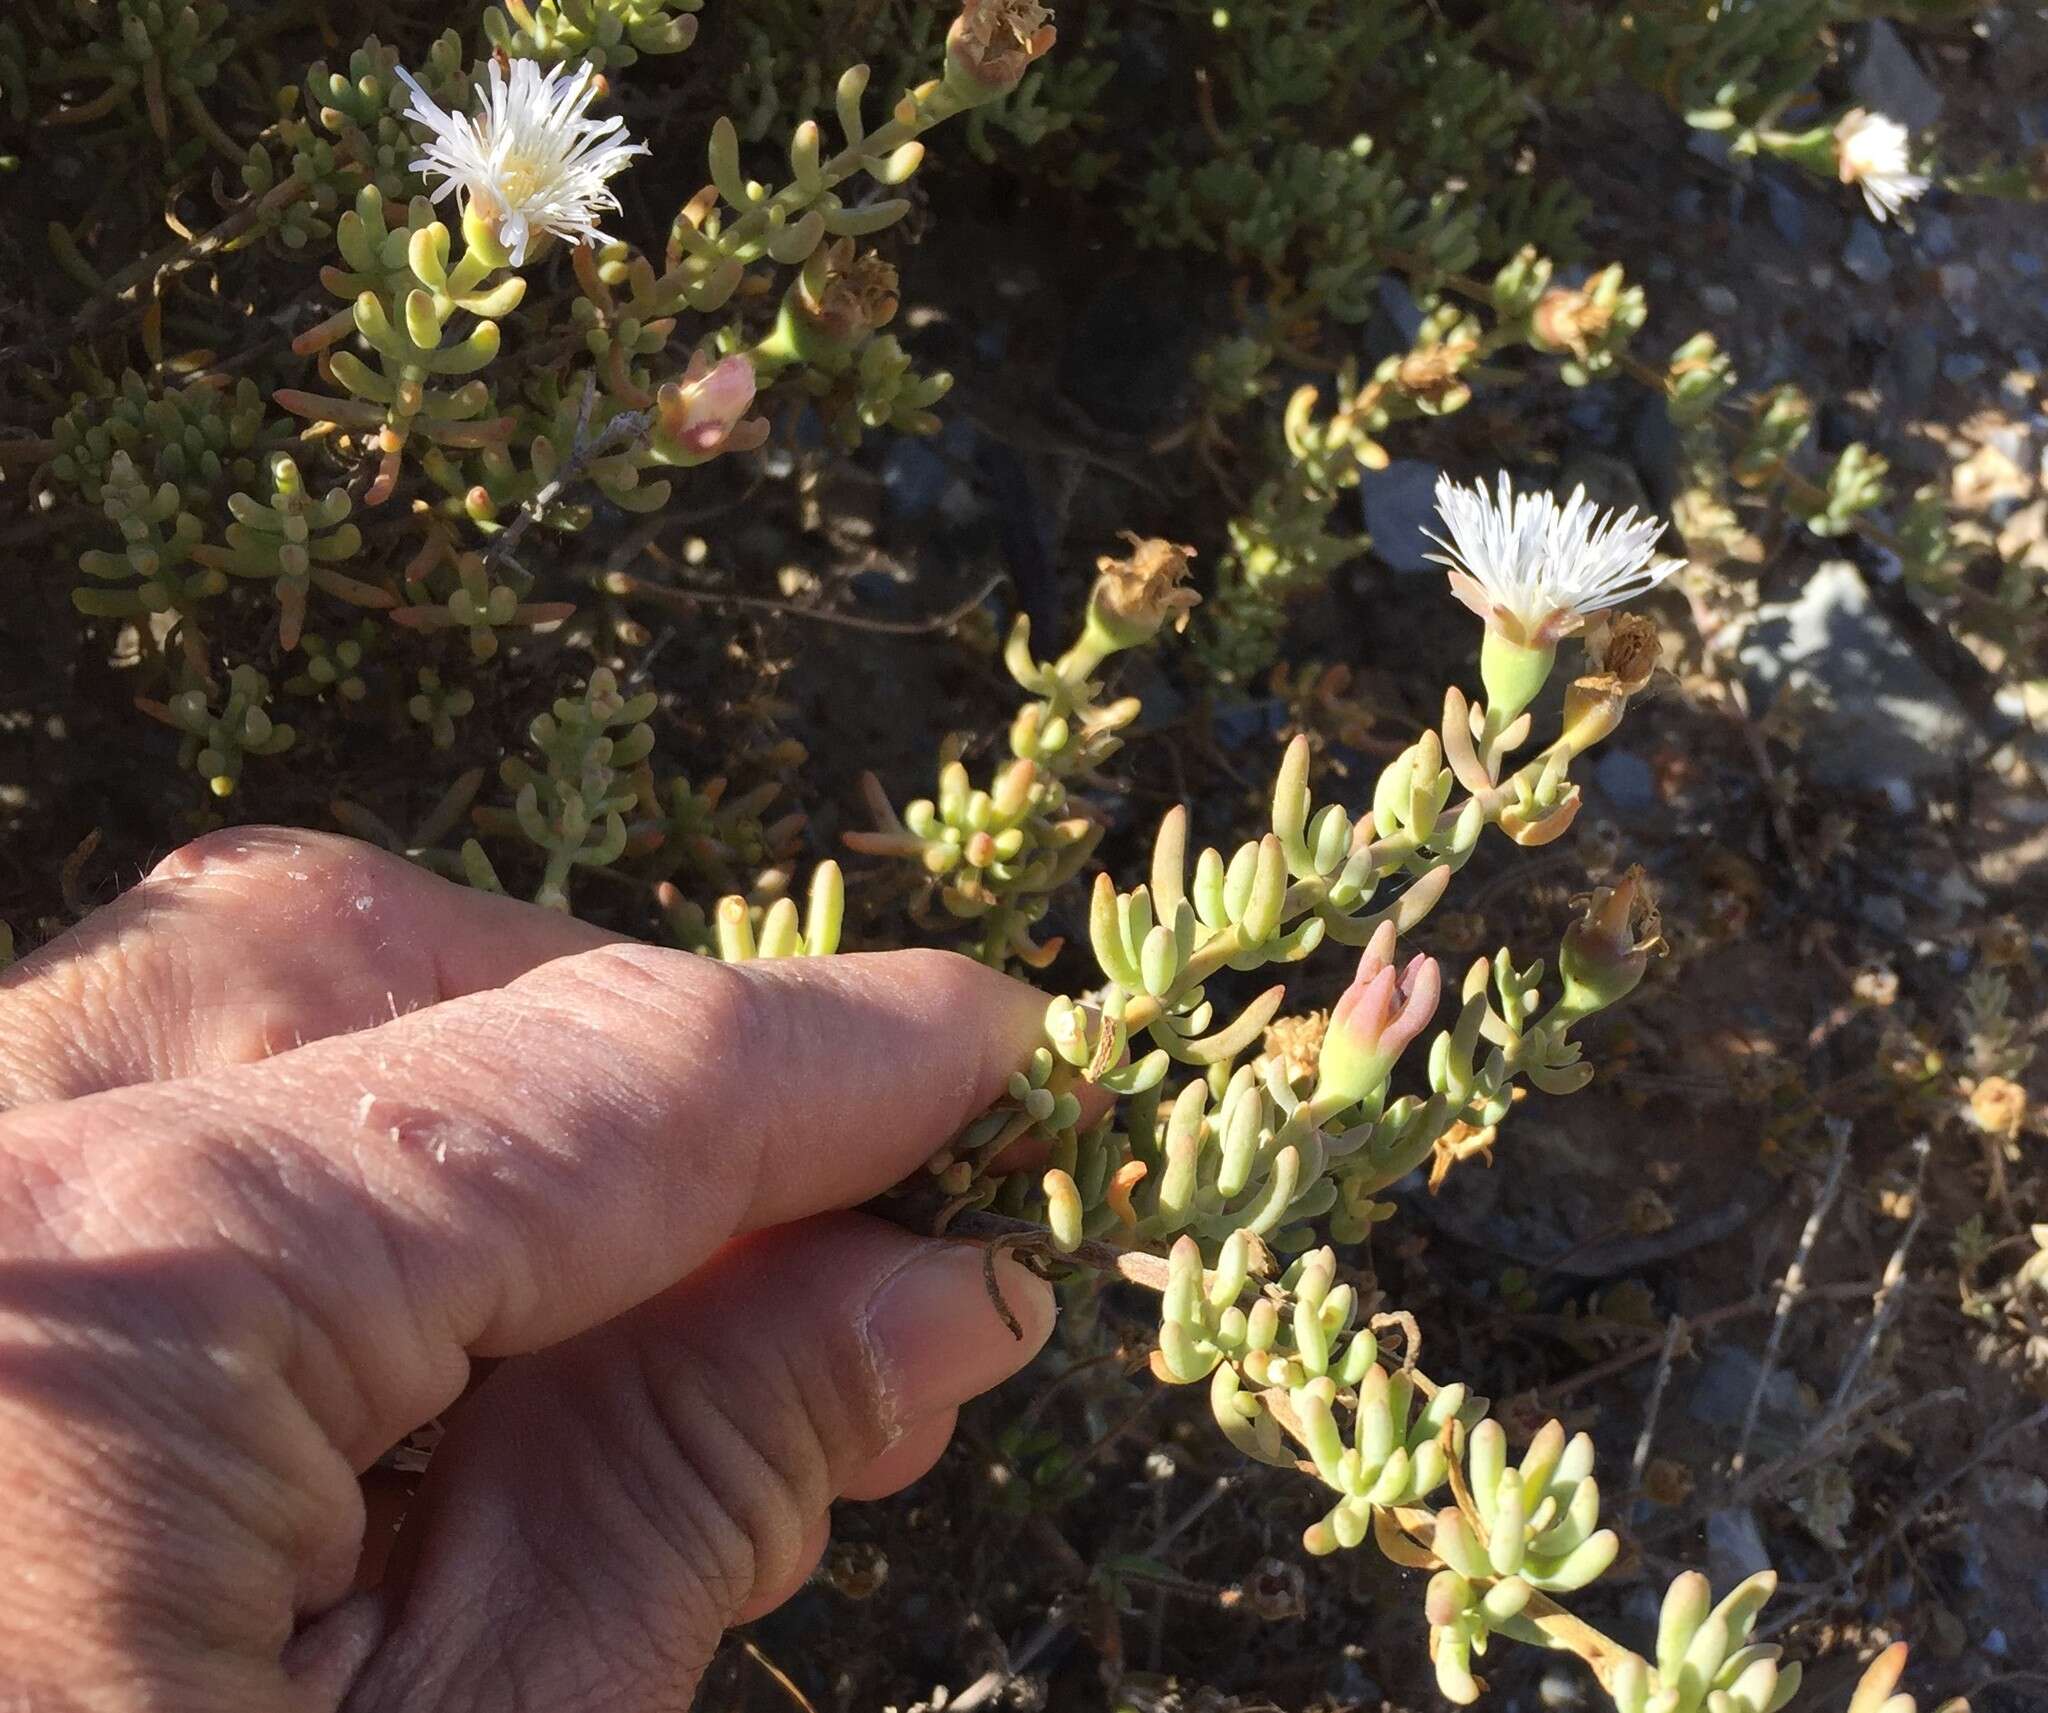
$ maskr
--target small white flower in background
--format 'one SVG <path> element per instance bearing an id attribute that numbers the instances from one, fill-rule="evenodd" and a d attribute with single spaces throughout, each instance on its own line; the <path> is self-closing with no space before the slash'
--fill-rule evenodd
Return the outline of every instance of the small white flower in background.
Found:
<path id="1" fill-rule="evenodd" d="M 590 67 L 544 69 L 534 60 L 514 60 L 508 76 L 501 61 L 490 61 L 487 84 L 478 85 L 482 108 L 474 115 L 449 114 L 401 67 L 398 73 L 414 97 L 405 115 L 432 132 L 411 169 L 444 180 L 432 193 L 435 201 L 459 191 L 465 213 L 472 210 L 494 233 L 515 266 L 523 263 L 541 235 L 550 234 L 571 242 L 601 242 L 598 215 L 621 206 L 606 182 L 648 149 L 624 136 L 624 120 L 616 115 L 598 122 L 585 115 L 600 86 Z"/>
<path id="2" fill-rule="evenodd" d="M 1930 177 L 1910 171 L 1910 134 L 1904 126 L 1886 116 L 1854 108 L 1834 128 L 1840 181 L 1860 187 L 1873 217 L 1882 222 L 1898 214 L 1906 203 L 1919 199 L 1929 187 Z"/>
<path id="3" fill-rule="evenodd" d="M 1603 513 L 1578 487 L 1562 505 L 1548 492 L 1514 494 L 1508 474 L 1500 474 L 1497 498 L 1477 482 L 1468 490 L 1440 476 L 1436 502 L 1451 539 L 1431 535 L 1447 552 L 1428 556 L 1449 567 L 1452 592 L 1507 641 L 1521 647 L 1547 647 L 1580 628 L 1586 616 L 1653 589 L 1682 565 L 1683 560 L 1659 558 L 1654 549 L 1666 526 L 1654 517 L 1639 520 L 1633 509 L 1621 514 Z"/>

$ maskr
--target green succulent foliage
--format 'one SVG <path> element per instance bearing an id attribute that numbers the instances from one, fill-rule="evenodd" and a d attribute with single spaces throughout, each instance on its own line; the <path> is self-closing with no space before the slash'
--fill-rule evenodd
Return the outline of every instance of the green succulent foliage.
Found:
<path id="1" fill-rule="evenodd" d="M 768 904 L 751 906 L 737 896 L 722 900 L 718 913 L 714 951 L 725 962 L 744 962 L 756 959 L 830 956 L 839 949 L 845 906 L 844 880 L 838 865 L 827 860 L 815 868 L 805 906 L 800 910 L 793 898 L 781 897 Z"/>
<path id="2" fill-rule="evenodd" d="M 643 870 L 655 881 L 672 881 L 682 877 L 699 886 L 724 892 L 771 864 L 785 861 L 806 817 L 796 812 L 769 821 L 765 814 L 782 793 L 782 785 L 770 780 L 744 793 L 729 795 L 722 777 L 697 788 L 686 778 L 673 778 L 656 798 L 656 811 L 636 836 L 653 851 Z"/>
<path id="3" fill-rule="evenodd" d="M 337 69 L 318 61 L 308 69 L 302 89 L 283 91 L 273 139 L 252 144 L 241 158 L 244 187 L 264 202 L 262 228 L 288 251 L 299 251 L 332 238 L 337 220 L 360 203 L 360 192 L 373 187 L 383 202 L 402 207 L 425 188 L 409 164 L 418 155 L 417 139 L 403 118 L 410 96 L 395 74 L 401 58 L 397 48 L 371 36 Z M 470 89 L 460 37 L 451 29 L 432 43 L 423 62 L 411 68 L 426 89 L 445 104 L 463 105 Z"/>
<path id="4" fill-rule="evenodd" d="M 1856 517 L 1883 504 L 1889 492 L 1886 480 L 1890 463 L 1860 442 L 1846 447 L 1829 470 L 1824 485 L 1824 502 L 1804 519 L 1808 528 L 1816 534 L 1829 537 L 1840 537 L 1854 528 Z"/>
<path id="5" fill-rule="evenodd" d="M 464 637 L 471 660 L 484 663 L 498 656 L 505 635 L 567 618 L 575 609 L 571 603 L 528 601 L 536 580 L 533 574 L 510 560 L 493 561 L 486 553 L 468 551 L 444 556 L 435 568 L 405 584 L 407 604 L 392 611 L 393 622 L 413 632 L 456 631 Z"/>
<path id="6" fill-rule="evenodd" d="M 73 606 L 89 617 L 124 618 L 159 612 L 191 618 L 203 603 L 225 590 L 226 576 L 197 557 L 205 528 L 199 517 L 183 509 L 178 487 L 168 480 L 152 488 L 125 451 L 115 451 L 99 488 L 101 509 L 122 540 L 117 551 L 92 549 L 79 556 L 80 569 L 91 582 L 72 591 Z"/>
<path id="7" fill-rule="evenodd" d="M 188 142 L 173 140 L 181 130 L 201 148 L 210 144 L 235 159 L 240 153 L 208 110 L 207 97 L 236 48 L 226 0 L 72 0 L 57 16 L 75 26 L 68 39 L 47 40 L 31 71 L 36 81 L 57 86 L 101 81 L 100 92 L 66 111 L 67 120 L 74 123 L 117 111 L 140 116 L 167 151 L 173 166 L 182 165 L 194 151 Z"/>
<path id="8" fill-rule="evenodd" d="M 1759 400 L 1752 411 L 1748 431 L 1729 467 L 1737 481 L 1748 487 L 1771 481 L 1806 441 L 1813 423 L 1813 407 L 1809 398 L 1798 387 L 1788 384 L 1776 388 Z"/>
<path id="9" fill-rule="evenodd" d="M 350 308 L 300 340 L 301 347 L 323 351 L 323 371 L 350 396 L 338 397 L 286 389 L 277 401 L 297 415 L 376 436 L 385 458 L 366 503 L 379 504 L 396 488 L 401 454 L 414 437 L 446 447 L 473 448 L 502 441 L 513 427 L 508 419 L 485 417 L 496 403 L 489 383 L 477 378 L 449 387 L 458 377 L 474 376 L 497 356 L 501 341 L 498 320 L 519 304 L 527 284 L 517 273 L 493 280 L 499 264 L 472 245 L 452 258 L 453 237 L 424 198 L 412 199 L 403 226 L 388 224 L 384 197 L 376 185 L 365 185 L 336 228 L 335 241 L 347 268 L 323 270 L 323 283 L 334 295 L 351 300 Z M 338 344 L 351 328 L 372 360 L 368 361 Z"/>
<path id="10" fill-rule="evenodd" d="M 313 588 L 359 607 L 385 608 L 396 604 L 389 592 L 347 576 L 337 568 L 354 560 L 363 545 L 360 531 L 347 521 L 354 506 L 346 492 L 336 487 L 317 500 L 306 489 L 295 461 L 280 453 L 271 460 L 271 492 L 265 500 L 239 491 L 228 496 L 227 507 L 234 520 L 227 528 L 225 549 L 201 549 L 200 557 L 232 576 L 270 582 L 279 605 L 279 643 L 286 651 L 298 646 Z"/>
<path id="11" fill-rule="evenodd" d="M 1672 422 L 1682 429 L 1691 429 L 1707 421 L 1733 390 L 1737 379 L 1731 362 L 1711 333 L 1702 332 L 1691 337 L 1674 350 L 1667 362 L 1667 412 Z"/>
<path id="12" fill-rule="evenodd" d="M 1053 662 L 1038 661 L 1031 649 L 1029 620 L 1018 617 L 1003 656 L 1012 679 L 1035 698 L 1020 709 L 1009 730 L 1011 758 L 985 787 L 976 787 L 955 745 L 942 748 L 936 794 L 910 802 L 899 817 L 872 777 L 865 782 L 876 830 L 845 835 L 851 849 L 908 862 L 922 872 L 926 900 L 935 898 L 947 917 L 974 925 L 976 956 L 999 969 L 1012 959 L 1041 968 L 1058 952 L 1058 942 L 1041 945 L 1032 936 L 1054 893 L 1078 873 L 1106 829 L 1071 793 L 1070 782 L 1082 782 L 1122 746 L 1119 733 L 1139 711 L 1135 699 L 1106 700 L 1097 672 L 1107 658 L 1151 640 L 1165 620 L 1167 605 L 1132 620 L 1110 615 L 1098 590 L 1080 640 Z M 1162 600 L 1186 569 L 1176 554 L 1177 567 L 1160 573 Z"/>
<path id="13" fill-rule="evenodd" d="M 1225 684 L 1248 685 L 1276 659 L 1290 601 L 1299 593 L 1322 585 L 1336 569 L 1362 555 L 1370 545 L 1368 536 L 1333 532 L 1333 496 L 1285 478 L 1273 478 L 1256 489 L 1247 510 L 1229 520 L 1229 550 L 1219 566 L 1215 590 L 1198 625 L 1193 647 L 1206 668 Z"/>
<path id="14" fill-rule="evenodd" d="M 1669 104 L 1697 129 L 1733 133 L 1736 142 L 1771 120 L 1825 68 L 1832 50 L 1824 31 L 1863 10 L 1839 0 L 1787 0 L 1771 5 L 1700 5 L 1697 0 L 1652 0 L 1631 7 L 1632 30 L 1612 32 L 1626 73 Z"/>
<path id="15" fill-rule="evenodd" d="M 1797 1663 L 1781 1663 L 1780 1648 L 1749 1642 L 1756 1620 L 1776 1587 L 1776 1574 L 1766 1571 L 1748 1578 L 1716 1604 L 1706 1578 L 1695 1573 L 1682 1574 L 1669 1586 L 1661 1608 L 1654 1665 L 1637 1657 L 1625 1660 L 1609 1682 L 1617 1713 L 1773 1713 L 1791 1703 L 1803 1675 Z"/>
<path id="16" fill-rule="evenodd" d="M 1902 571 L 1913 586 L 1936 596 L 1954 592 L 1961 550 L 1949 518 L 1947 505 L 1940 488 L 1928 486 L 1917 489 L 1904 511 L 1896 531 Z"/>
<path id="17" fill-rule="evenodd" d="M 855 62 L 872 65 L 883 89 L 905 89 L 928 75 L 953 14 L 951 8 L 890 1 L 882 5 L 849 7 L 836 0 L 751 0 L 739 25 L 740 45 L 725 97 L 743 139 L 759 141 L 832 103 L 831 66 Z M 976 107 L 966 120 L 966 144 L 975 157 L 988 163 L 1062 139 L 1082 138 L 1102 127 L 1101 101 L 1115 72 L 1116 22 L 1105 8 L 1091 8 L 1078 30 L 1062 15 L 1059 51 L 1029 68 L 1015 89 Z M 1077 184 L 1093 184 L 1109 162 L 1083 148 L 1069 166 Z"/>
<path id="18" fill-rule="evenodd" d="M 284 682 L 285 691 L 315 699 L 333 698 L 343 704 L 359 703 L 367 697 L 370 685 L 362 674 L 375 645 L 376 631 L 366 622 L 355 635 L 332 641 L 317 635 L 305 635 L 297 645 L 305 660 L 300 672 Z"/>
<path id="19" fill-rule="evenodd" d="M 146 704 L 147 710 L 183 733 L 179 765 L 197 771 L 214 797 L 227 798 L 237 790 L 247 757 L 272 757 L 292 747 L 296 734 L 292 725 L 274 721 L 270 714 L 271 688 L 267 678 L 253 667 L 239 664 L 227 674 L 225 686 L 194 686 L 173 695 L 167 705 Z"/>
<path id="20" fill-rule="evenodd" d="M 434 667 L 420 667 L 416 676 L 417 690 L 407 701 L 408 718 L 426 729 L 435 748 L 441 750 L 452 748 L 456 738 L 458 723 L 474 711 L 476 704 L 474 692 L 468 686 L 448 684 Z"/>
<path id="21" fill-rule="evenodd" d="M 27 43 L 18 26 L 11 20 L 0 20 L 0 112 L 17 124 L 25 123 L 30 111 L 30 57 Z"/>
<path id="22" fill-rule="evenodd" d="M 1347 1443 L 1334 1412 L 1337 1380 L 1327 1374 L 1291 1390 L 1287 1397 L 1318 1478 L 1340 1497 L 1323 1519 L 1304 1533 L 1303 1544 L 1313 1554 L 1359 1546 L 1370 1530 L 1376 1509 L 1421 1503 L 1448 1479 L 1449 1464 L 1442 1442 L 1445 1428 L 1455 1421 L 1467 1398 L 1463 1385 L 1442 1386 L 1417 1409 L 1418 1397 L 1413 1380 L 1404 1372 L 1390 1373 L 1375 1364 L 1367 1368 L 1356 1386 L 1352 1436 Z"/>
<path id="23" fill-rule="evenodd" d="M 259 388 L 247 377 L 228 387 L 201 382 L 161 391 L 130 369 L 111 388 L 78 395 L 50 427 L 57 451 L 49 466 L 51 476 L 89 505 L 101 505 L 105 486 L 117 456 L 149 482 L 175 484 L 183 504 L 200 508 L 230 487 L 252 487 L 262 479 L 264 454 L 290 433 L 289 427 L 268 418 Z"/>
<path id="24" fill-rule="evenodd" d="M 484 10 L 483 27 L 488 45 L 512 58 L 530 58 L 553 64 L 578 63 L 597 71 L 624 71 L 645 55 L 660 56 L 684 52 L 696 37 L 701 0 L 532 0 L 505 0 Z"/>
<path id="25" fill-rule="evenodd" d="M 544 870 L 533 901 L 549 908 L 569 910 L 575 869 L 609 867 L 627 850 L 627 813 L 638 802 L 641 790 L 639 770 L 654 747 L 654 732 L 646 722 L 657 704 L 653 691 L 625 697 L 610 669 L 598 669 L 580 696 L 557 699 L 551 712 L 535 717 L 528 734 L 540 764 L 509 756 L 499 769 L 502 782 L 516 794 L 511 811 L 478 816 L 486 831 L 516 832 L 544 855 Z M 480 845 L 472 840 L 463 847 L 463 859 L 474 880 L 492 890 L 503 890 Z"/>

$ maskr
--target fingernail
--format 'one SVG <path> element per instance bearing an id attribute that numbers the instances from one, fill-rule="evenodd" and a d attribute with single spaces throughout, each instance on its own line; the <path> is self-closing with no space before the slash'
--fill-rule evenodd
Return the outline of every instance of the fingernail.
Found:
<path id="1" fill-rule="evenodd" d="M 898 1424 L 964 1402 L 1006 1379 L 1029 1362 L 1049 1337 L 1057 1313 L 1051 1287 L 1008 1256 L 996 1256 L 991 1274 L 987 1253 L 980 1245 L 936 1241 L 926 1245 L 884 1279 L 871 1298 L 860 1329 L 868 1354 Z M 990 1291 L 991 1277 L 1022 1337 L 1016 1336 L 999 1313 Z"/>

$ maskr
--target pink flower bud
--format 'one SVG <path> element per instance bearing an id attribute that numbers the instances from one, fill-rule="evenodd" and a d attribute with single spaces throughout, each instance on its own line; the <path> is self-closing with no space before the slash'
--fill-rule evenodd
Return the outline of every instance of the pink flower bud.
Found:
<path id="1" fill-rule="evenodd" d="M 1396 1061 L 1428 1024 L 1440 1002 L 1441 978 L 1436 959 L 1419 954 L 1397 971 L 1393 961 L 1397 931 L 1389 921 L 1378 928 L 1361 958 L 1356 976 L 1330 1016 L 1318 1066 L 1318 1082 L 1312 1102 L 1324 1117 L 1382 1091 Z"/>
<path id="2" fill-rule="evenodd" d="M 712 365 L 699 353 L 693 356 L 681 380 L 662 386 L 657 401 L 661 433 L 691 453 L 706 456 L 728 449 L 754 400 L 757 385 L 751 362 L 743 355 L 729 356 Z M 749 434 L 740 437 L 758 444 Z"/>

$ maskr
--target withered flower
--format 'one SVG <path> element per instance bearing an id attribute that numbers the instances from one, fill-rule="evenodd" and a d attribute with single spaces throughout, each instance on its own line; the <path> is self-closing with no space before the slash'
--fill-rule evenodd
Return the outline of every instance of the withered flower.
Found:
<path id="1" fill-rule="evenodd" d="M 1565 985 L 1557 1008 L 1562 1020 L 1576 1020 L 1619 1002 L 1640 983 L 1650 955 L 1666 950 L 1659 915 L 1640 866 L 1631 867 L 1614 887 L 1597 888 L 1587 902 L 1584 915 L 1565 932 L 1558 961 Z"/>
<path id="2" fill-rule="evenodd" d="M 1460 377 L 1477 348 L 1475 341 L 1461 340 L 1441 343 L 1407 353 L 1396 366 L 1393 377 L 1396 388 L 1425 408 L 1446 412 L 1458 408 L 1470 395 L 1470 389 Z"/>
<path id="3" fill-rule="evenodd" d="M 1619 723 L 1629 698 L 1647 685 L 1661 659 L 1661 643 L 1654 623 L 1641 615 L 1622 614 L 1598 623 L 1597 634 L 1588 631 L 1588 648 L 1600 669 L 1576 679 L 1566 690 L 1562 728 L 1573 753 L 1581 753 L 1610 734 Z"/>
<path id="4" fill-rule="evenodd" d="M 848 341 L 889 324 L 899 309 L 898 270 L 874 250 L 856 256 L 852 238 L 843 238 L 816 251 L 799 276 L 796 295 L 803 312 L 830 338 Z"/>
<path id="5" fill-rule="evenodd" d="M 1262 1055 L 1265 1060 L 1278 1062 L 1290 1084 L 1303 1085 L 1314 1076 L 1327 1027 L 1329 1014 L 1318 1009 L 1308 1013 L 1278 1018 L 1265 1029 L 1262 1044 Z"/>
<path id="6" fill-rule="evenodd" d="M 2016 1139 L 2026 1122 L 2028 1111 L 2028 1099 L 2025 1089 L 2010 1079 L 1999 1076 L 1989 1076 L 1976 1084 L 1969 1097 L 1969 1109 L 1973 1121 L 1985 1132 L 2009 1140 Z"/>
<path id="7" fill-rule="evenodd" d="M 1051 49 L 1056 38 L 1049 9 L 1033 0 L 965 0 L 961 13 L 951 27 L 947 39 L 948 63 L 986 95 L 1013 89 L 1033 62 Z"/>
<path id="8" fill-rule="evenodd" d="M 1544 293 L 1532 313 L 1532 330 L 1540 348 L 1567 351 L 1583 362 L 1613 322 L 1612 306 L 1603 305 L 1591 294 L 1576 288 L 1558 287 Z"/>
<path id="9" fill-rule="evenodd" d="M 1137 646 L 1155 636 L 1163 624 L 1171 620 L 1176 630 L 1185 630 L 1189 611 L 1200 602 L 1199 593 L 1185 586 L 1195 549 L 1160 538 L 1142 538 L 1126 530 L 1122 535 L 1132 551 L 1123 559 L 1105 555 L 1098 559 L 1098 579 L 1090 602 L 1089 622 L 1108 646 L 1104 652 Z"/>

